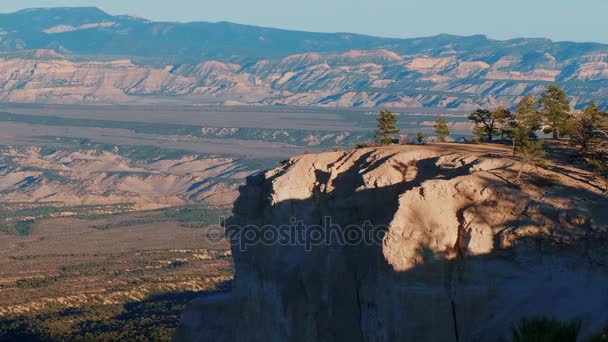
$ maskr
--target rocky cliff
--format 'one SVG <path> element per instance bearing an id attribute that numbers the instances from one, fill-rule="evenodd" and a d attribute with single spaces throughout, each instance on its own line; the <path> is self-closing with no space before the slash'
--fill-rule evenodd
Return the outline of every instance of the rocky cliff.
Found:
<path id="1" fill-rule="evenodd" d="M 544 169 L 531 170 L 522 184 L 512 183 L 518 166 L 506 148 L 481 146 L 439 144 L 431 146 L 404 146 L 296 156 L 277 169 L 249 177 L 235 205 L 234 216 L 225 224 L 231 241 L 236 269 L 235 285 L 231 293 L 201 299 L 192 304 L 175 336 L 180 341 L 491 341 L 509 336 L 511 326 L 522 317 L 542 315 L 564 319 L 582 319 L 582 334 L 600 331 L 608 322 L 608 256 L 605 252 L 608 245 L 608 201 L 587 172 L 550 162 Z"/>

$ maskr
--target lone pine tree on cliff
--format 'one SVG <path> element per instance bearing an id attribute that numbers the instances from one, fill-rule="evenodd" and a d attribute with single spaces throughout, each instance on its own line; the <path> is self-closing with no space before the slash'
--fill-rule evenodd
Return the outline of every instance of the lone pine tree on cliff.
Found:
<path id="1" fill-rule="evenodd" d="M 444 118 L 443 117 L 439 117 L 435 122 L 433 126 L 436 133 L 440 142 L 446 142 L 446 138 L 450 135 L 450 131 L 448 126 Z"/>
<path id="2" fill-rule="evenodd" d="M 377 126 L 378 128 L 375 132 L 375 139 L 378 144 L 383 145 L 394 144 L 398 143 L 399 139 L 394 136 L 399 133 L 400 129 L 396 128 L 396 124 L 397 120 L 395 114 L 388 110 L 382 110 L 379 114 L 377 121 L 378 122 Z"/>

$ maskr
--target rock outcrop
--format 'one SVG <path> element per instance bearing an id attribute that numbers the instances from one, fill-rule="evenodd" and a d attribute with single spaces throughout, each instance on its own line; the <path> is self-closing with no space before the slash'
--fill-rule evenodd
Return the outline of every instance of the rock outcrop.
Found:
<path id="1" fill-rule="evenodd" d="M 492 341 L 508 337 L 511 327 L 523 317 L 542 315 L 564 320 L 581 319 L 583 336 L 601 330 L 608 324 L 608 238 L 608 201 L 590 175 L 583 171 L 551 163 L 541 170 L 531 171 L 525 183 L 518 185 L 511 183 L 518 166 L 506 148 L 462 145 L 437 144 L 432 146 L 404 146 L 296 156 L 277 169 L 249 177 L 235 205 L 234 216 L 225 223 L 231 241 L 236 271 L 232 293 L 202 299 L 192 304 L 175 336 L 175 340 L 214 341 Z M 289 240 L 293 231 L 302 233 L 302 239 Z"/>

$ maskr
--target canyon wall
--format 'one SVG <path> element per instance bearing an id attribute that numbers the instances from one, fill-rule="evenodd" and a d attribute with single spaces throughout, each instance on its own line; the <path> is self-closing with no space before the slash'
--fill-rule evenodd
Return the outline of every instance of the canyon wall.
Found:
<path id="1" fill-rule="evenodd" d="M 296 156 L 277 169 L 249 177 L 235 205 L 233 217 L 226 222 L 227 235 L 231 238 L 236 274 L 232 292 L 200 299 L 191 304 L 174 339 L 179 341 L 493 341 L 510 337 L 510 328 L 523 317 L 542 315 L 564 320 L 581 319 L 583 336 L 600 331 L 608 324 L 608 255 L 605 251 L 608 246 L 608 201 L 590 175 L 583 171 L 550 162 L 545 169 L 529 171 L 523 184 L 513 182 L 518 166 L 507 148 L 467 145 L 438 144 L 431 146 L 404 146 Z M 288 242 L 280 237 L 294 231 L 304 231 L 302 240 Z M 324 240 L 312 233 L 343 232 L 340 238 Z"/>

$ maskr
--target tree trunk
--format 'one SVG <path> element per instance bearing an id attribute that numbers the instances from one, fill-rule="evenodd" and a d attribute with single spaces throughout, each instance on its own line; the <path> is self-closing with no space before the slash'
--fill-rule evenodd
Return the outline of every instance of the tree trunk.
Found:
<path id="1" fill-rule="evenodd" d="M 525 162 L 523 158 L 521 162 L 520 168 L 517 175 L 516 180 L 520 180 L 521 177 L 523 173 L 525 165 Z"/>

